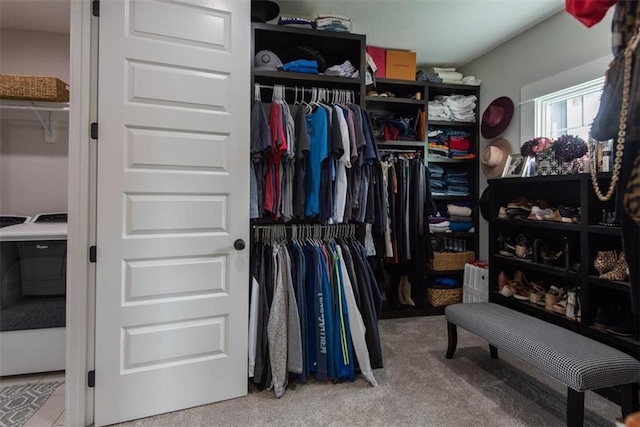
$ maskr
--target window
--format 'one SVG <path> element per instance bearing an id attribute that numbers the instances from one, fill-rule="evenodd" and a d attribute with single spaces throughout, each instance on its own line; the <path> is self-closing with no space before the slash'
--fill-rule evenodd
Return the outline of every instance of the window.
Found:
<path id="1" fill-rule="evenodd" d="M 554 139 L 567 134 L 579 136 L 588 141 L 589 127 L 597 111 L 604 84 L 604 77 L 592 81 L 549 94 L 535 99 L 535 114 L 536 136 L 543 136 Z"/>

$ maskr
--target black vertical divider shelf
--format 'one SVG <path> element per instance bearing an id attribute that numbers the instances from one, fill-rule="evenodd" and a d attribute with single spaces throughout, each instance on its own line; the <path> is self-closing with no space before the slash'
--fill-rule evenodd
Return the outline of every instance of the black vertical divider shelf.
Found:
<path id="1" fill-rule="evenodd" d="M 599 278 L 592 264 L 598 250 L 621 250 L 621 228 L 599 225 L 601 209 L 613 209 L 614 200 L 606 203 L 600 202 L 593 191 L 589 173 L 576 175 L 494 179 L 489 180 L 491 215 L 489 224 L 490 281 L 489 288 L 491 301 L 534 316 L 590 337 L 640 359 L 640 341 L 633 338 L 619 337 L 597 329 L 593 325 L 597 310 L 600 306 L 619 305 L 628 310 L 630 299 L 630 285 L 626 282 L 609 281 Z M 542 280 L 547 287 L 553 284 L 562 286 L 566 283 L 579 286 L 582 317 L 580 324 L 539 306 L 511 298 L 506 298 L 498 293 L 497 279 L 500 272 L 505 270 L 511 278 L 515 270 L 523 271 L 528 280 L 536 282 Z M 557 247 L 565 236 L 569 239 L 571 264 L 580 263 L 578 271 L 567 273 L 563 267 L 555 267 L 499 256 L 498 237 L 501 233 L 514 237 L 522 233 L 526 236 L 540 237 L 551 246 Z M 563 205 L 581 207 L 581 220 L 579 224 L 529 220 L 498 219 L 499 208 L 520 196 L 524 196 L 532 200 L 544 199 L 552 206 Z M 601 188 L 606 188 L 611 178 L 611 173 L 597 174 Z"/>

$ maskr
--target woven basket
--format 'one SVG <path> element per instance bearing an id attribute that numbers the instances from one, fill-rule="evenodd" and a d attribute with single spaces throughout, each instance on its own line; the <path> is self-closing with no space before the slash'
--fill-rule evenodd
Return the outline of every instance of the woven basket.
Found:
<path id="1" fill-rule="evenodd" d="M 428 288 L 428 302 L 431 306 L 435 307 L 439 307 L 446 306 L 462 302 L 463 294 L 463 288 L 449 289 L 442 289 Z"/>
<path id="2" fill-rule="evenodd" d="M 475 260 L 475 253 L 470 251 L 465 252 L 450 253 L 448 252 L 435 252 L 433 260 L 430 263 L 430 269 L 436 271 L 443 271 L 464 270 L 466 263 Z"/>
<path id="3" fill-rule="evenodd" d="M 54 77 L 32 76 L 20 75 L 0 74 L 0 98 L 4 99 L 27 100 L 53 102 L 69 102 L 69 93 L 66 83 Z"/>

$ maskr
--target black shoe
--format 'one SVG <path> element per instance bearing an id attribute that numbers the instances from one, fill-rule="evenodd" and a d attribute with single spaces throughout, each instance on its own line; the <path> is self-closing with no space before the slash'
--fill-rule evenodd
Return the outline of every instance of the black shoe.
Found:
<path id="1" fill-rule="evenodd" d="M 558 208 L 559 213 L 562 218 L 562 222 L 573 223 L 580 223 L 580 210 L 577 208 L 560 205 Z"/>
<path id="2" fill-rule="evenodd" d="M 594 327 L 604 330 L 619 324 L 622 320 L 621 314 L 621 308 L 617 306 L 610 307 L 598 308 L 596 316 L 594 320 Z"/>
<path id="3" fill-rule="evenodd" d="M 607 328 L 607 332 L 617 336 L 628 337 L 632 337 L 634 333 L 633 323 L 631 314 L 627 314 L 627 315 L 624 321 L 612 327 Z"/>

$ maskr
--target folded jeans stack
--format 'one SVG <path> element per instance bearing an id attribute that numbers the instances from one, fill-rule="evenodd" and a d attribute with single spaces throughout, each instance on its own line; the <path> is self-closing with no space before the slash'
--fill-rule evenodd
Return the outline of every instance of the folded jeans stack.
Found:
<path id="1" fill-rule="evenodd" d="M 445 179 L 447 186 L 447 195 L 456 196 L 469 196 L 469 190 L 468 171 L 447 171 Z"/>
<path id="2" fill-rule="evenodd" d="M 447 205 L 449 220 L 449 229 L 453 232 L 474 232 L 474 226 L 473 221 L 471 217 L 472 211 L 470 207 L 453 204 Z"/>
<path id="3" fill-rule="evenodd" d="M 317 29 L 323 31 L 346 32 L 350 32 L 351 28 L 351 19 L 339 15 L 331 14 L 326 14 L 322 15 L 319 15 L 316 20 L 316 25 Z"/>
<path id="4" fill-rule="evenodd" d="M 442 196 L 447 194 L 447 184 L 445 180 L 445 170 L 440 166 L 436 164 L 428 164 L 431 192 L 434 197 L 438 195 Z"/>

